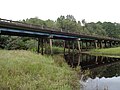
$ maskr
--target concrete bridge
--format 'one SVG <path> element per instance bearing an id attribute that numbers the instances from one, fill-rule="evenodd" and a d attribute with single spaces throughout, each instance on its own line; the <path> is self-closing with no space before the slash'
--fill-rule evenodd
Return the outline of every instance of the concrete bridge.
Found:
<path id="1" fill-rule="evenodd" d="M 77 50 L 78 48 L 79 52 L 81 52 L 83 48 L 87 50 L 87 49 L 92 48 L 103 48 L 110 47 L 118 45 L 120 45 L 120 39 L 107 37 L 95 36 L 91 35 L 87 35 L 79 33 L 67 32 L 63 32 L 62 30 L 58 30 L 45 27 L 36 25 L 28 24 L 16 21 L 8 20 L 4 19 L 0 19 L 0 35 L 9 35 L 16 36 L 33 37 L 38 38 L 38 53 L 40 52 L 39 50 L 41 45 L 41 51 L 42 55 L 44 53 L 43 46 L 46 41 L 46 39 L 49 39 L 50 43 L 51 53 L 52 55 L 52 40 L 55 39 L 64 40 L 64 52 L 65 54 L 65 49 L 67 46 L 69 52 L 71 48 L 72 47 L 74 53 L 75 43 L 76 41 L 77 43 Z M 70 46 L 70 42 L 72 42 L 72 46 Z"/>

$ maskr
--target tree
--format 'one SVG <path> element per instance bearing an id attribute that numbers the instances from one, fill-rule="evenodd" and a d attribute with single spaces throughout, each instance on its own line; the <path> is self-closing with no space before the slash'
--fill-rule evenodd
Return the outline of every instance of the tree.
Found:
<path id="1" fill-rule="evenodd" d="M 56 23 L 52 20 L 49 19 L 45 21 L 46 28 L 47 27 L 52 28 L 56 28 Z"/>
<path id="2" fill-rule="evenodd" d="M 103 30 L 104 28 L 109 37 L 117 37 L 116 34 L 116 27 L 114 23 L 109 22 L 105 22 L 101 25 L 103 26 Z"/>
<path id="3" fill-rule="evenodd" d="M 70 21 L 76 22 L 76 20 L 73 15 L 68 15 L 67 14 L 66 19 Z"/>
<path id="4" fill-rule="evenodd" d="M 29 24 L 39 25 L 42 26 L 46 26 L 45 21 L 44 21 L 40 19 L 37 18 L 39 17 L 36 17 L 34 18 L 27 19 L 22 21 Z"/>

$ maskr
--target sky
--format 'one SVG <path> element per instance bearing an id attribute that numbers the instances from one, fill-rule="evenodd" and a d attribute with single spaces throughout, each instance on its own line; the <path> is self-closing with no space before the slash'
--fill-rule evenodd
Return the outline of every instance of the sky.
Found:
<path id="1" fill-rule="evenodd" d="M 120 0 L 0 0 L 0 18 L 8 19 L 13 20 L 21 20 L 23 19 L 37 17 L 43 20 L 52 19 L 50 20 L 55 20 L 62 15 L 66 16 L 67 15 L 72 15 L 77 19 L 75 20 L 80 21 L 85 18 L 86 22 L 95 22 L 99 21 L 104 22 L 104 21 L 111 22 L 115 22 L 120 23 Z"/>

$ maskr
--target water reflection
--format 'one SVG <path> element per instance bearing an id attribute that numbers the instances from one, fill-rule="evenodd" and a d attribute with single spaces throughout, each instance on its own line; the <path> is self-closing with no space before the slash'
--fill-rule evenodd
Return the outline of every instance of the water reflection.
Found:
<path id="1" fill-rule="evenodd" d="M 119 62 L 120 60 L 120 58 L 110 57 L 96 56 L 91 55 L 87 54 L 75 54 L 74 56 L 70 54 L 68 55 L 69 54 L 65 55 L 65 59 L 68 64 L 72 67 L 82 66 L 81 67 L 82 70 L 91 69 L 103 66 L 108 66 Z"/>
<path id="2" fill-rule="evenodd" d="M 119 90 L 120 88 L 120 84 L 119 86 L 120 82 L 120 58 L 104 57 L 100 56 L 96 56 L 84 54 L 74 54 L 76 55 L 70 54 L 72 55 L 65 55 L 66 62 L 72 67 L 74 68 L 75 67 L 80 66 L 83 73 L 84 75 L 85 73 L 83 72 L 88 71 L 89 73 L 87 75 L 87 79 L 86 77 L 82 79 L 81 79 L 80 83 L 81 82 L 83 86 L 84 87 L 80 89 L 83 90 Z"/>

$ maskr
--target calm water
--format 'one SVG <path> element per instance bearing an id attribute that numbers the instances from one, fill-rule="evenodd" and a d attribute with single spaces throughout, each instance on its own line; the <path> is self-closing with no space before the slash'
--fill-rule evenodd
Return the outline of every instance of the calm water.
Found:
<path id="1" fill-rule="evenodd" d="M 81 86 L 81 90 L 120 90 L 120 58 L 103 57 L 101 56 L 95 56 L 84 54 L 78 54 L 74 55 L 73 54 L 69 55 L 65 55 L 66 62 L 72 67 L 74 68 L 78 66 L 81 68 L 82 74 L 80 82 L 82 84 Z"/>

